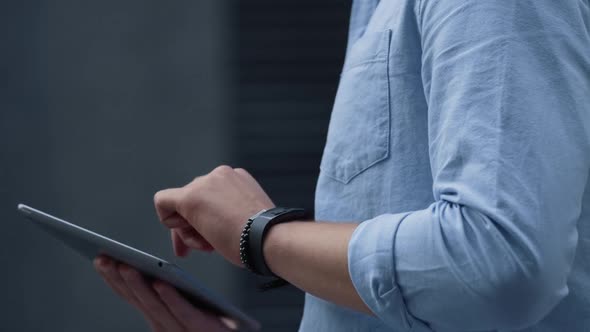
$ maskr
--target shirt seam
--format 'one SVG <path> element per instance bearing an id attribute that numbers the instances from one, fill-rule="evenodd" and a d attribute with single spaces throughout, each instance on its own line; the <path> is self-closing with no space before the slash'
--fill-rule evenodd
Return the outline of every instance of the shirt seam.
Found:
<path id="1" fill-rule="evenodd" d="M 422 23 L 423 25 L 422 18 L 422 0 L 416 0 L 418 1 L 417 6 L 418 4 L 418 29 L 421 36 L 422 34 Z"/>

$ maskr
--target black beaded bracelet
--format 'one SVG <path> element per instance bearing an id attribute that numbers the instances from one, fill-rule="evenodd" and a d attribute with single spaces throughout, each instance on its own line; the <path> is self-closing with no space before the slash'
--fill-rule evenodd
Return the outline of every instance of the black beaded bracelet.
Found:
<path id="1" fill-rule="evenodd" d="M 264 239 L 269 229 L 275 224 L 285 222 L 297 220 L 303 220 L 306 216 L 305 209 L 276 207 L 271 209 L 261 211 L 249 218 L 242 232 L 240 239 L 240 260 L 245 267 L 252 272 L 260 275 L 271 276 L 276 276 L 267 265 L 263 255 L 263 245 Z"/>
<path id="2" fill-rule="evenodd" d="M 240 239 L 240 243 L 239 250 L 241 263 L 251 272 L 255 272 L 250 262 L 249 257 L 249 234 L 253 221 L 259 216 L 268 210 L 262 210 L 253 216 L 249 218 L 242 231 Z"/>
<path id="3" fill-rule="evenodd" d="M 250 218 L 247 222 L 241 234 L 240 241 L 240 259 L 245 268 L 252 272 L 256 273 L 253 267 L 248 259 L 249 245 L 249 232 L 251 228 L 252 223 L 256 217 L 262 213 L 267 210 L 263 210 L 256 215 Z M 258 289 L 263 292 L 269 290 L 281 287 L 286 285 L 289 283 L 279 277 L 269 282 L 264 283 L 258 286 Z"/>

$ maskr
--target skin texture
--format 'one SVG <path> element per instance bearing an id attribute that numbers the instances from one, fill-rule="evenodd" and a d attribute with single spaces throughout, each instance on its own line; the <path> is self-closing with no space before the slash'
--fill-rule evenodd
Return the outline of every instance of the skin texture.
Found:
<path id="1" fill-rule="evenodd" d="M 137 271 L 130 267 L 112 260 L 101 255 L 94 262 L 95 267 L 108 285 L 122 298 L 141 312 L 153 331 L 160 332 L 169 331 L 173 332 L 196 331 L 231 331 L 231 325 L 214 316 L 195 308 L 178 293 L 175 288 L 161 281 L 149 282 Z"/>
<path id="2" fill-rule="evenodd" d="M 184 187 L 167 189 L 158 192 L 154 197 L 156 212 L 161 222 L 170 229 L 172 245 L 177 256 L 186 257 L 191 249 L 217 252 L 232 264 L 242 267 L 239 256 L 239 241 L 242 230 L 247 219 L 261 210 L 276 206 L 253 177 L 246 170 L 220 166 L 207 175 L 198 177 Z M 302 290 L 329 301 L 360 311 L 371 314 L 355 290 L 348 273 L 347 254 L 348 243 L 356 227 L 355 223 L 290 222 L 274 226 L 267 235 L 264 245 L 264 254 L 268 265 L 273 272 Z M 95 267 L 109 286 L 121 297 L 140 311 L 154 331 L 227 331 L 231 325 L 194 307 L 186 301 L 170 286 L 160 281 L 149 284 L 136 270 L 105 257 L 95 259 Z"/>

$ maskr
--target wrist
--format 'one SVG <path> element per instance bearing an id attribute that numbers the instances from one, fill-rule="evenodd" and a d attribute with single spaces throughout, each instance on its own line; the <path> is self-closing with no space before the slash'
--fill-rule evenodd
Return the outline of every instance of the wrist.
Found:
<path id="1" fill-rule="evenodd" d="M 274 274 L 282 278 L 281 271 L 281 262 L 289 262 L 288 252 L 289 244 L 293 239 L 293 230 L 297 229 L 300 224 L 309 222 L 295 221 L 293 222 L 278 224 L 270 229 L 263 244 L 263 254 L 267 265 Z"/>

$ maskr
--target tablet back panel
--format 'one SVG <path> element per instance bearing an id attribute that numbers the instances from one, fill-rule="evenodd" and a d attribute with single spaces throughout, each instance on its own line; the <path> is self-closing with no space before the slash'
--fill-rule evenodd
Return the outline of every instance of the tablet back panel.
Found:
<path id="1" fill-rule="evenodd" d="M 154 256 L 86 229 L 19 203 L 18 210 L 27 218 L 45 231 L 91 261 L 100 255 L 105 255 L 134 267 L 148 277 L 165 281 L 176 287 L 187 299 L 197 307 L 234 320 L 241 330 L 259 330 L 259 323 L 245 314 L 231 304 L 201 285 L 198 281 L 176 265 Z"/>

